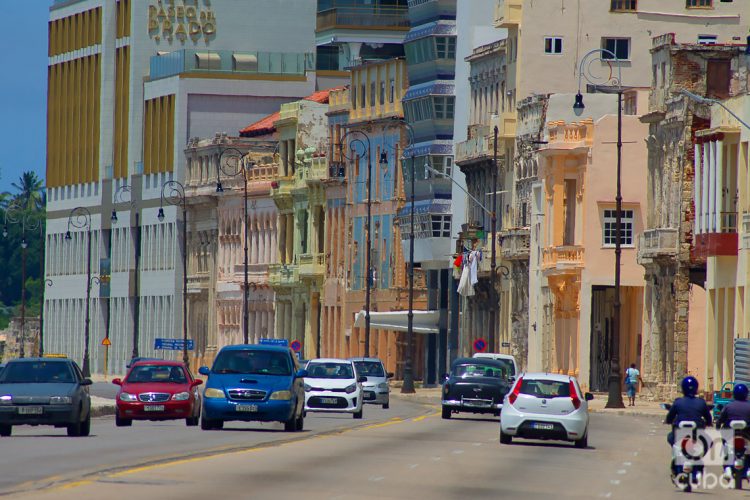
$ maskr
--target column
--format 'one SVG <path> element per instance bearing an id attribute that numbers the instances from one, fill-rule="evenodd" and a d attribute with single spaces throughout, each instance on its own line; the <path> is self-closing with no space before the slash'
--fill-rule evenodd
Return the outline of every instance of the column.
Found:
<path id="1" fill-rule="evenodd" d="M 722 161 L 723 159 L 723 141 L 719 140 L 713 142 L 713 147 L 715 148 L 714 155 L 716 186 L 716 232 L 723 232 L 722 212 L 724 208 L 723 190 L 724 186 L 724 170 Z"/>
<path id="2" fill-rule="evenodd" d="M 703 142 L 701 146 L 702 151 L 701 158 L 702 193 L 702 203 L 701 224 L 702 232 L 705 233 L 709 232 L 710 227 L 709 222 L 710 204 L 709 197 L 709 142 Z"/>
<path id="3" fill-rule="evenodd" d="M 276 247 L 278 254 L 278 262 L 282 264 L 286 262 L 285 257 L 286 216 L 287 215 L 279 213 L 277 218 L 278 222 L 277 231 L 277 243 Z"/>
<path id="4" fill-rule="evenodd" d="M 294 214 L 287 214 L 286 235 L 286 243 L 285 247 L 286 253 L 286 258 L 285 262 L 288 264 L 293 264 L 294 248 Z"/>
<path id="5" fill-rule="evenodd" d="M 271 222 L 270 218 L 266 218 L 264 225 L 264 242 L 263 263 L 268 264 L 271 262 L 272 252 Z"/>
<path id="6" fill-rule="evenodd" d="M 262 315 L 265 313 L 256 307 L 256 309 L 253 313 L 252 332 L 252 336 L 255 340 L 257 342 L 262 335 L 262 329 L 261 325 Z"/>
<path id="7" fill-rule="evenodd" d="M 708 232 L 716 232 L 716 219 L 717 221 L 716 212 L 716 171 L 714 159 L 713 142 L 708 142 L 708 159 L 709 193 L 708 191 L 709 199 L 709 211 L 708 215 L 709 217 Z"/>
<path id="8" fill-rule="evenodd" d="M 285 323 L 286 321 L 284 315 L 284 302 L 278 301 L 276 304 L 276 325 L 279 329 L 275 333 L 274 338 L 284 338 Z"/>
<path id="9" fill-rule="evenodd" d="M 694 162 L 695 170 L 694 174 L 695 182 L 695 192 L 694 196 L 695 204 L 695 219 L 694 230 L 695 234 L 701 234 L 702 230 L 702 212 L 703 208 L 702 189 L 701 182 L 702 184 L 702 171 L 703 169 L 701 152 L 702 148 L 701 144 L 696 143 L 694 150 Z"/>

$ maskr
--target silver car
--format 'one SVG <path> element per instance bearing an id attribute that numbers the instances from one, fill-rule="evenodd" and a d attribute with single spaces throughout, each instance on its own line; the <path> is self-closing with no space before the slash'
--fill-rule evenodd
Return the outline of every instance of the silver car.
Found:
<path id="1" fill-rule="evenodd" d="M 395 375 L 391 372 L 386 372 L 383 364 L 381 360 L 377 358 L 369 358 L 359 357 L 350 359 L 354 364 L 359 376 L 364 376 L 368 380 L 362 383 L 363 389 L 363 399 L 364 403 L 379 404 L 385 409 L 389 409 L 389 396 L 390 390 L 388 380 Z"/>

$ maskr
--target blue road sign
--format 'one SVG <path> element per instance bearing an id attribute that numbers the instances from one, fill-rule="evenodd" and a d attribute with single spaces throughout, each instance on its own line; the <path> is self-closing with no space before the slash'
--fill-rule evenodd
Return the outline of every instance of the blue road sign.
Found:
<path id="1" fill-rule="evenodd" d="M 479 338 L 474 341 L 473 346 L 476 352 L 484 352 L 487 346 L 486 342 L 483 338 Z"/>
<path id="2" fill-rule="evenodd" d="M 264 345 L 287 346 L 289 345 L 289 341 L 286 339 L 261 338 L 259 341 L 259 344 Z"/>
<path id="3" fill-rule="evenodd" d="M 185 344 L 183 339 L 165 338 L 156 338 L 154 341 L 154 350 L 183 350 Z M 187 350 L 194 350 L 194 340 L 188 338 L 187 343 Z"/>
<path id="4" fill-rule="evenodd" d="M 296 340 L 292 341 L 290 346 L 292 350 L 299 353 L 301 351 L 301 347 L 302 347 L 301 343 L 299 340 Z"/>

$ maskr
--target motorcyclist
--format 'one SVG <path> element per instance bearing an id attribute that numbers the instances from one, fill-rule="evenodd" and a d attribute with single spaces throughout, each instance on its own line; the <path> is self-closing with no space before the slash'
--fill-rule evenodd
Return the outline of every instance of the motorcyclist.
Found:
<path id="1" fill-rule="evenodd" d="M 712 419 L 710 410 L 704 399 L 697 396 L 699 384 L 696 378 L 692 376 L 686 376 L 681 383 L 681 388 L 684 396 L 675 400 L 669 410 L 664 423 L 670 424 L 672 428 L 668 435 L 667 439 L 671 447 L 675 442 L 674 430 L 678 427 L 680 423 L 688 421 L 696 423 L 697 428 L 704 428 L 712 424 Z"/>
<path id="2" fill-rule="evenodd" d="M 748 427 L 741 433 L 746 439 L 750 439 L 750 402 L 747 401 L 749 392 L 748 388 L 745 384 L 739 383 L 734 385 L 733 394 L 734 400 L 726 405 L 722 410 L 716 422 L 716 428 L 729 428 L 729 424 L 733 421 L 738 420 L 745 421 Z M 727 478 L 731 477 L 731 467 L 725 467 L 724 474 Z"/>

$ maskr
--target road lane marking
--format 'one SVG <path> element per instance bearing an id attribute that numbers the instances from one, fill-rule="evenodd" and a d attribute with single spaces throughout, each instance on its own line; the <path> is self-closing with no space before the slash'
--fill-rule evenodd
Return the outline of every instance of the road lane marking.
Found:
<path id="1" fill-rule="evenodd" d="M 84 486 L 93 483 L 93 481 L 91 480 L 80 480 L 78 481 L 77 481 L 65 484 L 56 489 L 62 490 L 76 488 L 74 487 Z"/>
<path id="2" fill-rule="evenodd" d="M 453 454 L 463 454 L 464 452 L 464 450 L 458 449 L 452 451 Z"/>
<path id="3" fill-rule="evenodd" d="M 436 457 L 434 456 L 430 458 L 432 459 L 430 460 L 435 461 L 440 461 L 441 459 L 442 458 L 438 456 Z"/>
<path id="4" fill-rule="evenodd" d="M 439 412 L 435 412 L 433 413 L 416 417 L 411 420 L 414 422 L 418 422 L 423 420 L 429 417 L 433 417 L 442 414 Z"/>
<path id="5" fill-rule="evenodd" d="M 623 462 L 623 466 L 624 466 L 628 467 L 632 465 L 632 462 Z"/>
<path id="6" fill-rule="evenodd" d="M 364 430 L 380 428 L 400 423 L 404 421 L 402 418 L 398 417 L 393 417 L 393 419 L 389 421 L 384 422 L 363 427 L 361 430 Z"/>
<path id="7" fill-rule="evenodd" d="M 622 482 L 619 480 L 612 480 L 611 479 L 610 484 L 614 485 L 618 485 Z"/>
<path id="8" fill-rule="evenodd" d="M 617 471 L 617 474 L 623 475 L 627 473 L 627 470 L 625 469 L 621 469 Z"/>
<path id="9" fill-rule="evenodd" d="M 418 464 L 413 464 L 409 465 L 409 467 L 410 469 L 414 469 L 420 465 Z"/>
<path id="10" fill-rule="evenodd" d="M 473 446 L 482 446 L 482 443 L 473 443 Z M 494 439 L 493 440 L 494 442 Z"/>
<path id="11" fill-rule="evenodd" d="M 369 481 L 376 482 L 381 481 L 385 478 L 382 476 L 372 476 L 368 478 Z"/>

